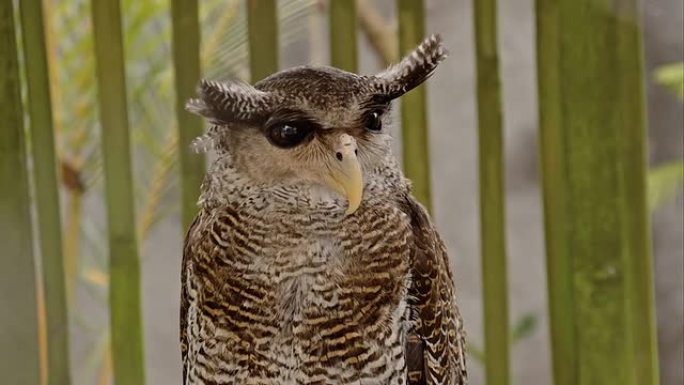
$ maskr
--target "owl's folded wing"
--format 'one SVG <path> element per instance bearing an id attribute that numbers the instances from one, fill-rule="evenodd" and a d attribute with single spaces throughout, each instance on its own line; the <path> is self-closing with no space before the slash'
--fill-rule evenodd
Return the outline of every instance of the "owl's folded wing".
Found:
<path id="1" fill-rule="evenodd" d="M 197 239 L 196 235 L 201 214 L 197 214 L 199 215 L 194 219 L 189 228 L 184 241 L 181 271 L 181 287 L 180 310 L 180 332 L 181 354 L 183 369 L 183 385 L 186 381 L 187 365 L 188 340 L 187 333 L 187 314 L 189 302 L 188 300 L 187 285 L 186 279 L 187 277 L 187 263 L 192 259 L 191 254 L 195 251 L 193 246 Z"/>
<path id="2" fill-rule="evenodd" d="M 407 363 L 409 374 L 409 384 L 439 385 L 467 385 L 467 377 L 465 358 L 465 338 L 462 321 L 455 301 L 453 280 L 445 247 L 423 207 L 413 197 L 406 197 L 404 210 L 410 216 L 413 233 L 412 258 L 412 282 L 409 290 L 410 302 L 414 310 L 415 324 L 407 339 Z"/>

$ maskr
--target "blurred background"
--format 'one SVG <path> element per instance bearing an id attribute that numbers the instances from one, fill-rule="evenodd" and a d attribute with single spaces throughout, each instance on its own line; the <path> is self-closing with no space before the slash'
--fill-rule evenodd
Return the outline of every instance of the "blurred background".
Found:
<path id="1" fill-rule="evenodd" d="M 100 134 L 90 2 L 85 0 L 44 0 L 47 42 L 57 153 L 61 171 L 60 189 L 67 293 L 70 309 L 72 379 L 75 384 L 108 384 L 111 379 L 107 294 L 108 284 L 108 251 Z M 171 35 L 170 1 L 166 0 L 121 0 L 133 161 L 137 229 L 141 257 L 146 376 L 150 384 L 181 384 L 178 330 L 181 246 L 184 234 L 181 225 Z M 504 110 L 509 294 L 512 335 L 512 375 L 514 384 L 551 384 L 551 366 L 547 311 L 542 200 L 539 180 L 534 0 L 499 1 L 499 28 Z M 440 33 L 451 54 L 428 83 L 429 144 L 432 169 L 433 216 L 449 250 L 471 346 L 470 370 L 473 384 L 484 383 L 480 356 L 483 344 L 477 137 L 473 11 L 470 0 L 426 0 L 426 33 Z M 661 380 L 666 385 L 684 385 L 684 244 L 684 202 L 681 195 L 683 144 L 683 0 L 643 0 L 643 33 L 647 81 L 649 156 L 649 195 L 652 220 Z M 245 1 L 235 0 L 201 0 L 200 7 L 202 77 L 213 79 L 249 78 Z M 330 64 L 327 2 L 312 0 L 279 0 L 280 69 L 303 64 Z M 396 1 L 386 0 L 358 0 L 359 73 L 376 73 L 398 58 Z M 393 130 L 396 154 L 401 159 L 400 120 L 396 109 Z"/>

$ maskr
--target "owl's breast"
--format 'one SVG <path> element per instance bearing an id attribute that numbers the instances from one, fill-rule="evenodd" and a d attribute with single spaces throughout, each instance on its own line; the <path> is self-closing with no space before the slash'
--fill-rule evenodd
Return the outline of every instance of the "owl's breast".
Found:
<path id="1" fill-rule="evenodd" d="M 356 213 L 339 221 L 330 221 L 323 212 L 303 215 L 293 214 L 281 217 L 271 217 L 267 222 L 273 227 L 270 245 L 261 248 L 262 254 L 253 258 L 247 275 L 264 279 L 273 290 L 275 296 L 273 306 L 276 318 L 284 327 L 284 331 L 290 330 L 289 326 L 296 326 L 301 330 L 310 329 L 316 336 L 326 324 L 349 324 L 359 328 L 390 322 L 392 309 L 397 307 L 405 294 L 408 276 L 410 226 L 405 215 L 387 202 L 365 205 Z"/>
<path id="2" fill-rule="evenodd" d="M 256 217 L 228 211 L 216 216 L 216 222 L 226 226 L 212 228 L 207 235 L 217 239 L 216 256 L 211 275 L 217 277 L 214 283 L 204 286 L 205 313 L 212 317 L 206 324 L 213 330 L 205 334 L 218 336 L 229 345 L 221 349 L 216 359 L 236 365 L 246 377 L 259 376 L 279 378 L 275 383 L 294 383 L 317 373 L 324 376 L 329 384 L 350 382 L 354 379 L 382 379 L 382 384 L 391 383 L 390 379 L 400 376 L 404 369 L 402 353 L 408 279 L 410 227 L 407 216 L 387 202 L 376 202 L 361 207 L 355 214 L 336 221 L 326 217 L 324 212 Z"/>

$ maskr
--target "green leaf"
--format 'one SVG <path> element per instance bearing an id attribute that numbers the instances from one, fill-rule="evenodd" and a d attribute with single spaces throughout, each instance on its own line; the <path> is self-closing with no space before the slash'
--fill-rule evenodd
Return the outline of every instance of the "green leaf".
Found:
<path id="1" fill-rule="evenodd" d="M 536 331 L 538 324 L 538 316 L 535 314 L 529 313 L 522 316 L 514 325 L 512 329 L 511 336 L 512 341 L 514 344 L 524 339 L 529 337 Z"/>
<path id="2" fill-rule="evenodd" d="M 517 320 L 511 328 L 510 333 L 512 344 L 516 344 L 529 337 L 536 331 L 538 324 L 538 316 L 533 313 L 527 313 Z M 469 356 L 480 364 L 484 364 L 485 360 L 485 352 L 480 346 L 470 342 L 467 347 L 467 351 Z"/>
<path id="3" fill-rule="evenodd" d="M 648 202 L 650 210 L 652 211 L 674 200 L 678 195 L 684 182 L 684 161 L 679 160 L 661 165 L 650 170 L 647 177 L 648 195 Z"/>
<path id="4" fill-rule="evenodd" d="M 474 344 L 470 343 L 468 343 L 467 348 L 467 352 L 470 358 L 474 359 L 477 363 L 484 364 L 485 358 L 484 351 L 478 346 Z"/>
<path id="5" fill-rule="evenodd" d="M 661 66 L 655 70 L 654 77 L 656 82 L 670 89 L 680 99 L 684 100 L 684 61 L 679 63 L 673 63 Z"/>

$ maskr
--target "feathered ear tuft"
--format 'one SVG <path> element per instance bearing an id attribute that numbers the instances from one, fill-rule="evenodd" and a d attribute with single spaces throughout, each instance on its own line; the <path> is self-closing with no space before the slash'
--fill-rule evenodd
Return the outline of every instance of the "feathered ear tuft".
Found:
<path id="1" fill-rule="evenodd" d="M 390 99 L 396 98 L 415 88 L 429 78 L 434 72 L 438 64 L 445 59 L 448 53 L 442 44 L 441 35 L 435 34 L 426 39 L 413 51 L 398 63 L 389 67 L 388 69 L 374 76 L 373 86 L 377 91 L 377 93 Z"/>
<path id="2" fill-rule="evenodd" d="M 254 121 L 269 114 L 270 106 L 274 105 L 271 95 L 242 82 L 220 82 L 201 80 L 197 91 L 199 98 L 189 100 L 186 104 L 186 110 L 206 118 L 214 125 L 228 125 L 233 123 Z"/>

